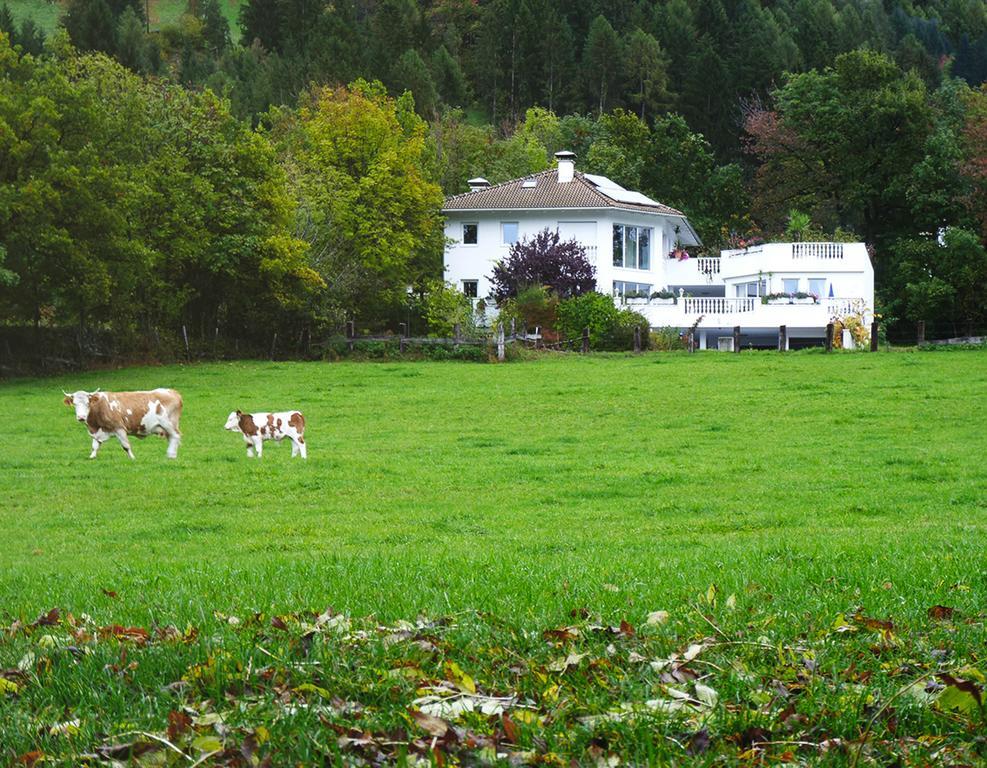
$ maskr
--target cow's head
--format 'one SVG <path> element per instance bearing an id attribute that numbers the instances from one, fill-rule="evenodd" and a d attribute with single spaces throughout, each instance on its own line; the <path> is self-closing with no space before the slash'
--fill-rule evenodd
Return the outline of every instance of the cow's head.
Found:
<path id="1" fill-rule="evenodd" d="M 231 431 L 240 431 L 239 423 L 242 412 L 237 410 L 230 413 L 226 422 L 225 429 Z"/>
<path id="2" fill-rule="evenodd" d="M 70 407 L 74 407 L 77 420 L 84 423 L 88 417 L 92 400 L 97 397 L 99 390 L 90 393 L 82 390 L 71 393 L 62 391 L 65 397 L 63 402 Z"/>

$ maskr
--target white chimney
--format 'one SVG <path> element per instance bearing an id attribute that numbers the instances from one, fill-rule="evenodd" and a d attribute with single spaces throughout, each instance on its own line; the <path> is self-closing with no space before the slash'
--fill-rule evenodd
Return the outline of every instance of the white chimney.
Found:
<path id="1" fill-rule="evenodd" d="M 574 177 L 574 170 L 576 154 L 570 151 L 560 151 L 555 154 L 558 166 L 558 183 L 569 183 L 573 181 Z"/>
<path id="2" fill-rule="evenodd" d="M 489 181 L 481 177 L 477 177 L 467 181 L 471 192 L 475 192 L 489 187 L 490 185 Z"/>

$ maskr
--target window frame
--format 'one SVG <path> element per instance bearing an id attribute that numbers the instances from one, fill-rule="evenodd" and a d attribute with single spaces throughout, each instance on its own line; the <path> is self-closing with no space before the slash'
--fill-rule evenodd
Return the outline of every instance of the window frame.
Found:
<path id="1" fill-rule="evenodd" d="M 814 294 L 819 298 L 826 296 L 827 282 L 828 282 L 827 278 L 824 277 L 820 278 L 808 278 L 808 291 L 810 294 Z M 821 291 L 813 291 L 813 282 L 822 284 Z"/>
<path id="2" fill-rule="evenodd" d="M 612 264 L 615 268 L 632 269 L 639 271 L 651 271 L 652 255 L 652 247 L 654 227 L 649 226 L 614 223 L 612 227 L 612 241 L 613 247 Z M 628 265 L 628 256 L 633 245 L 633 256 L 632 263 Z M 642 261 L 642 250 L 646 254 Z M 642 241 L 646 247 L 642 249 Z"/>
<path id="3" fill-rule="evenodd" d="M 479 222 L 462 222 L 462 235 L 461 244 L 465 246 L 473 247 L 478 245 L 478 236 Z M 466 229 L 468 227 L 474 227 L 474 238 L 473 242 L 467 242 Z"/>
<path id="4" fill-rule="evenodd" d="M 473 299 L 479 298 L 478 287 L 479 283 L 478 279 L 464 279 L 460 280 L 462 293 L 468 298 Z M 467 285 L 472 285 L 473 291 L 472 296 L 467 290 Z"/>
<path id="5" fill-rule="evenodd" d="M 501 221 L 501 236 L 502 242 L 501 244 L 508 247 L 517 243 L 520 241 L 520 230 L 519 221 Z M 515 228 L 515 236 L 514 240 L 508 241 L 506 238 L 506 227 L 510 225 Z"/>
<path id="6" fill-rule="evenodd" d="M 782 292 L 788 294 L 793 294 L 799 291 L 800 282 L 800 278 L 782 278 Z M 793 282 L 795 283 L 795 288 L 792 290 L 789 289 L 788 284 Z"/>

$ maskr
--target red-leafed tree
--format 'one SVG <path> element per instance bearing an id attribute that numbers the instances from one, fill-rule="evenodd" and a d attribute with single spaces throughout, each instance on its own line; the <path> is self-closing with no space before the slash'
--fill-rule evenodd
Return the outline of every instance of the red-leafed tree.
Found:
<path id="1" fill-rule="evenodd" d="M 517 295 L 526 288 L 534 286 L 543 286 L 563 299 L 596 290 L 595 268 L 586 257 L 584 247 L 574 240 L 562 241 L 558 231 L 552 231 L 547 228 L 532 237 L 512 245 L 507 258 L 495 265 L 492 275 L 492 293 L 498 304 Z"/>

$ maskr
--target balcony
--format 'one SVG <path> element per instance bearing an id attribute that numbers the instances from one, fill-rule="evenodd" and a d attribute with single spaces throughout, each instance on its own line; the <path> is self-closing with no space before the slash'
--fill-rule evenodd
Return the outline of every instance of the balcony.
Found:
<path id="1" fill-rule="evenodd" d="M 835 298 L 807 304 L 764 304 L 760 297 L 729 298 L 717 297 L 684 297 L 671 304 L 661 300 L 628 300 L 627 307 L 645 316 L 652 327 L 666 327 L 687 328 L 696 325 L 700 328 L 725 328 L 737 326 L 747 329 L 777 329 L 781 324 L 793 328 L 809 328 L 822 329 L 835 318 L 855 314 L 861 315 L 866 323 L 870 323 L 872 310 L 864 298 Z"/>
<path id="2" fill-rule="evenodd" d="M 721 266 L 721 259 L 717 257 L 699 257 L 680 260 L 673 258 L 665 260 L 665 272 L 667 285 L 696 285 L 711 284 L 718 282 Z"/>
<path id="3" fill-rule="evenodd" d="M 838 273 L 865 273 L 871 270 L 870 259 L 864 243 L 811 242 L 792 242 L 788 243 L 768 243 L 743 249 L 722 251 L 719 277 L 726 280 L 751 276 L 797 272 Z"/>

